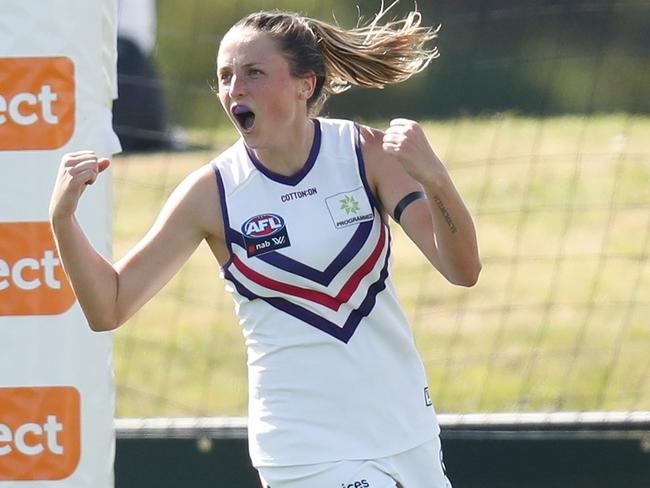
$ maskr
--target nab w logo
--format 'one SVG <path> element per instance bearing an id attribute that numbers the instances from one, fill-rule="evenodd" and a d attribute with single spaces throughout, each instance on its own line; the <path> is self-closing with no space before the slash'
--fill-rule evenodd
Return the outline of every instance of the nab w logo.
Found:
<path id="1" fill-rule="evenodd" d="M 241 228 L 245 243 L 248 258 L 278 249 L 290 246 L 289 238 L 284 220 L 280 215 L 269 213 L 257 215 L 248 219 L 242 224 Z"/>

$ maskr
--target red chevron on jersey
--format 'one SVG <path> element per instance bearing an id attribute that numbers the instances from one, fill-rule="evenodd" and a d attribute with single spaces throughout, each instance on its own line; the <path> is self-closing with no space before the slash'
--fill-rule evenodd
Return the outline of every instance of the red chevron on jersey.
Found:
<path id="1" fill-rule="evenodd" d="M 345 283 L 336 296 L 331 295 L 317 290 L 296 286 L 267 277 L 247 266 L 237 255 L 233 255 L 233 264 L 244 276 L 253 282 L 267 289 L 314 302 L 324 306 L 334 311 L 338 311 L 341 305 L 347 302 L 357 289 L 361 281 L 365 277 L 374 269 L 385 246 L 385 225 L 380 225 L 381 231 L 373 252 L 365 261 L 350 277 Z"/>

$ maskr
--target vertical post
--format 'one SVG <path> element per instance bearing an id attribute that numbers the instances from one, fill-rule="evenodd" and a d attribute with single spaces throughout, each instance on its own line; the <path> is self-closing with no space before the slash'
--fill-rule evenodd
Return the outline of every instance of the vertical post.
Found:
<path id="1" fill-rule="evenodd" d="M 113 432 L 114 396 L 111 335 L 91 333 L 61 266 L 48 223 L 49 198 L 62 154 L 88 148 L 109 157 L 120 149 L 111 127 L 111 105 L 116 95 L 115 52 L 116 0 L 1 0 L 0 5 L 0 483 L 20 481 L 23 487 L 113 487 L 114 436 Z M 110 258 L 111 250 L 110 176 L 104 174 L 82 198 L 78 219 L 98 251 Z"/>

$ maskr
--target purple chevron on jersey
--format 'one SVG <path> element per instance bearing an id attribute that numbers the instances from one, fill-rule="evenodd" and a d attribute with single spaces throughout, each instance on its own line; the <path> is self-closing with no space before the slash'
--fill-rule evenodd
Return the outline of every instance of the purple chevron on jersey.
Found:
<path id="1" fill-rule="evenodd" d="M 344 323 L 340 326 L 309 310 L 286 299 L 277 297 L 264 297 L 255 294 L 238 281 L 228 269 L 224 266 L 224 277 L 233 283 L 238 293 L 249 300 L 260 299 L 277 309 L 282 311 L 326 333 L 347 344 L 355 332 L 362 319 L 368 315 L 375 306 L 377 295 L 385 288 L 388 275 L 390 252 L 390 233 L 388 238 L 389 244 L 379 278 L 369 286 L 367 293 L 359 307 L 351 311 Z"/>
<path id="2" fill-rule="evenodd" d="M 328 286 L 334 278 L 343 268 L 360 250 L 368 240 L 373 224 L 372 220 L 360 224 L 346 245 L 325 270 L 321 271 L 278 252 L 273 251 L 257 257 L 257 258 L 277 268 L 311 280 L 324 286 Z M 230 227 L 228 235 L 228 241 L 246 249 L 243 235 Z"/>

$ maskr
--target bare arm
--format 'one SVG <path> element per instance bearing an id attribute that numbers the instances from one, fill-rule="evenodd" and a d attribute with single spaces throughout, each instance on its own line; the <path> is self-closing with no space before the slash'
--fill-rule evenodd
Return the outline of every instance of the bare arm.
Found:
<path id="1" fill-rule="evenodd" d="M 91 328 L 98 331 L 114 329 L 123 323 L 167 283 L 191 255 L 202 240 L 218 230 L 219 226 L 207 222 L 219 222 L 221 217 L 215 193 L 214 177 L 209 167 L 205 167 L 192 174 L 173 192 L 150 231 L 129 253 L 114 265 L 105 260 L 92 246 L 84 234 L 74 215 L 79 198 L 88 184 L 93 183 L 99 172 L 109 165 L 107 160 L 97 160 L 93 153 L 85 152 L 64 156 L 50 206 L 50 218 L 60 256 L 67 274 Z"/>
<path id="2" fill-rule="evenodd" d="M 481 269 L 475 226 L 469 212 L 444 165 L 432 149 L 418 123 L 404 119 L 394 119 L 385 133 L 368 129 L 364 133 L 364 152 L 369 178 L 379 199 L 386 210 L 392 214 L 399 201 L 407 194 L 414 191 L 424 191 L 428 198 L 415 201 L 405 208 L 400 220 L 403 229 L 433 265 L 452 283 L 464 286 L 471 286 L 475 284 Z"/>

